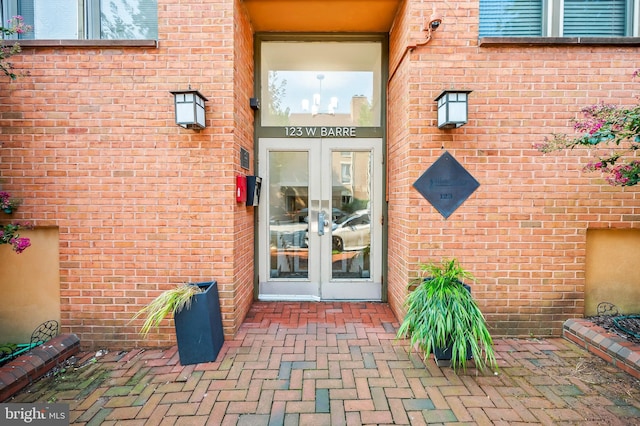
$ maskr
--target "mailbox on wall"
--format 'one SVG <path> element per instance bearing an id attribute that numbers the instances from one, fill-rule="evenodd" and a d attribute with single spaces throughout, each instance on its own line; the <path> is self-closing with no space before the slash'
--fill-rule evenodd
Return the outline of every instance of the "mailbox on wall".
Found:
<path id="1" fill-rule="evenodd" d="M 246 176 L 242 175 L 238 175 L 237 177 L 236 175 L 236 200 L 238 203 L 242 203 L 246 202 L 247 190 L 247 181 Z"/>
<path id="2" fill-rule="evenodd" d="M 246 206 L 258 206 L 259 204 L 260 195 L 262 178 L 257 176 L 247 176 L 247 189 Z"/>

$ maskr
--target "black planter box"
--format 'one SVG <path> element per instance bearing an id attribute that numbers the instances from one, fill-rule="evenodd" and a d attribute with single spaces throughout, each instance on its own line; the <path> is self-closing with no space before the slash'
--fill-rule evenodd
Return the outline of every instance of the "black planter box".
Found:
<path id="1" fill-rule="evenodd" d="M 179 356 L 181 365 L 187 365 L 215 361 L 219 352 L 223 345 L 224 339 L 218 289 L 216 281 L 193 284 L 204 290 L 193 297 L 189 309 L 183 309 L 174 316 Z"/>
<path id="2" fill-rule="evenodd" d="M 443 360 L 445 365 L 447 361 L 451 361 L 452 357 L 452 347 L 451 345 L 445 348 L 437 348 L 439 347 L 434 348 L 434 356 L 437 362 L 442 362 Z M 467 355 L 466 359 L 471 360 L 472 358 L 471 347 L 469 343 L 467 343 Z"/>
<path id="3" fill-rule="evenodd" d="M 444 348 L 435 347 L 433 352 L 436 360 L 437 365 L 442 366 L 446 366 L 450 363 L 452 356 L 452 344 Z M 472 358 L 470 342 L 467 342 L 467 355 L 466 359 L 471 360 Z M 471 287 L 458 281 L 470 294 L 471 292 Z"/>

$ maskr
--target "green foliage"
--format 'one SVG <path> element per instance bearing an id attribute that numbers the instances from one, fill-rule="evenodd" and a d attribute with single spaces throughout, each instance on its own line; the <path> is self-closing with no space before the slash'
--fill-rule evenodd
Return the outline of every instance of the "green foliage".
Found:
<path id="1" fill-rule="evenodd" d="M 350 202 L 342 205 L 341 208 L 344 212 L 349 213 L 353 213 L 359 210 L 363 210 L 368 208 L 369 202 L 369 200 L 355 199 L 354 199 Z"/>
<path id="2" fill-rule="evenodd" d="M 358 119 L 358 126 L 362 127 L 369 126 L 373 126 L 374 118 L 373 109 L 369 101 L 360 105 Z"/>
<path id="3" fill-rule="evenodd" d="M 3 343 L 5 344 L 0 344 L 0 356 L 3 356 L 10 355 L 15 352 L 18 348 L 17 344 L 13 343 Z"/>
<path id="4" fill-rule="evenodd" d="M 285 126 L 289 124 L 289 115 L 290 113 L 289 108 L 283 109 L 282 102 L 286 95 L 287 79 L 280 80 L 277 71 L 269 71 L 268 76 L 268 96 L 269 96 L 267 104 L 268 113 L 274 121 L 274 125 Z"/>
<path id="5" fill-rule="evenodd" d="M 442 261 L 439 265 L 430 263 L 421 265 L 420 274 L 409 283 L 410 292 L 405 302 L 407 313 L 397 333 L 397 338 L 408 338 L 412 348 L 416 345 L 423 352 L 425 361 L 438 348 L 442 349 L 452 346 L 451 366 L 455 369 L 466 368 L 469 349 L 477 367 L 481 371 L 488 367 L 497 367 L 492 338 L 488 330 L 485 319 L 470 292 L 462 285 L 462 279 L 474 280 L 473 275 L 461 268 L 455 259 Z"/>
<path id="6" fill-rule="evenodd" d="M 150 303 L 135 314 L 132 321 L 141 316 L 145 316 L 145 320 L 141 328 L 140 333 L 145 338 L 152 328 L 158 327 L 162 320 L 170 314 L 176 314 L 185 308 L 189 310 L 191 302 L 193 296 L 202 291 L 197 285 L 187 284 L 182 284 L 173 289 L 163 292 Z"/>

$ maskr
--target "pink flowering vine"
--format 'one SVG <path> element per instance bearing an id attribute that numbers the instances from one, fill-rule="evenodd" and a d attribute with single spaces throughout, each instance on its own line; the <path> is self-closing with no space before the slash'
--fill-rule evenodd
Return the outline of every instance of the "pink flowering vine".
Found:
<path id="1" fill-rule="evenodd" d="M 9 224 L 0 226 L 0 244 L 10 244 L 15 252 L 19 254 L 23 252 L 27 248 L 31 245 L 30 238 L 19 237 L 18 231 L 22 228 L 29 228 L 32 226 L 28 223 L 22 223 L 14 223 Z"/>
<path id="2" fill-rule="evenodd" d="M 0 69 L 4 74 L 12 79 L 16 79 L 18 75 L 13 72 L 14 66 L 9 60 L 10 57 L 22 51 L 18 42 L 16 42 L 9 46 L 5 44 L 7 36 L 11 36 L 17 34 L 24 34 L 32 30 L 32 26 L 25 24 L 23 17 L 18 15 L 13 17 L 7 21 L 7 26 L 0 26 L 0 33 L 2 36 L 2 44 L 0 44 Z"/>
<path id="3" fill-rule="evenodd" d="M 540 151 L 545 153 L 567 149 L 573 149 L 579 147 L 585 147 L 601 154 L 596 161 L 591 162 L 584 167 L 584 171 L 599 172 L 604 174 L 608 183 L 614 186 L 634 186 L 640 182 L 640 158 L 637 152 L 640 148 L 640 105 L 625 107 L 601 103 L 581 109 L 582 118 L 575 121 L 574 130 L 580 134 L 573 137 L 565 134 L 557 134 L 537 147 Z M 640 69 L 634 71 L 633 78 L 640 77 Z"/>
<path id="4" fill-rule="evenodd" d="M 30 239 L 21 237 L 19 236 L 18 231 L 22 228 L 31 229 L 31 223 L 21 223 L 15 222 L 4 225 L 0 225 L 0 244 L 9 244 L 16 253 L 21 253 L 31 245 Z M 0 210 L 6 214 L 10 214 L 19 206 L 20 201 L 11 197 L 9 193 L 5 191 L 0 191 Z"/>
<path id="5" fill-rule="evenodd" d="M 7 213 L 10 213 L 17 208 L 20 204 L 20 200 L 11 197 L 9 193 L 5 191 L 0 191 L 0 210 L 1 210 Z"/>

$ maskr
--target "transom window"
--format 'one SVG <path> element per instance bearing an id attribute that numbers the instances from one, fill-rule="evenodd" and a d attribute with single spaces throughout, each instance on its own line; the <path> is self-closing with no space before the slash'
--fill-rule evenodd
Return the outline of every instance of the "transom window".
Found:
<path id="1" fill-rule="evenodd" d="M 9 17 L 19 15 L 23 16 L 26 24 L 33 25 L 34 31 L 20 36 L 20 38 L 33 39 L 158 39 L 157 0 L 3 0 L 2 5 L 3 17 Z"/>
<path id="2" fill-rule="evenodd" d="M 479 37 L 486 37 L 614 37 L 637 36 L 638 30 L 638 23 L 634 23 L 634 11 L 638 10 L 639 0 L 480 0 L 480 24 Z"/>
<path id="3" fill-rule="evenodd" d="M 382 119 L 381 107 L 382 103 L 382 44 L 377 41 L 295 41 L 264 40 L 260 45 L 261 73 L 261 97 L 263 106 L 260 117 L 262 127 L 288 127 L 294 131 L 300 127 L 330 126 L 341 130 L 353 127 L 379 127 Z M 321 135 L 306 134 L 307 138 Z"/>

